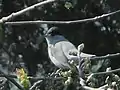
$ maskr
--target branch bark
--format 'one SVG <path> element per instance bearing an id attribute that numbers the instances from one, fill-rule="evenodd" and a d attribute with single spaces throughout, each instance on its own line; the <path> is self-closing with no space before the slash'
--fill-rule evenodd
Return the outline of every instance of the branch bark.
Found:
<path id="1" fill-rule="evenodd" d="M 26 21 L 12 22 L 7 22 L 4 24 L 11 25 L 17 25 L 30 24 L 70 24 L 81 23 L 93 21 L 106 17 L 113 15 L 120 12 L 120 10 L 119 10 L 106 14 L 104 14 L 100 16 L 98 16 L 91 18 L 79 20 L 67 21 L 43 21 L 39 20 L 35 21 Z M 54 1 L 55 0 L 53 0 L 53 1 Z"/>

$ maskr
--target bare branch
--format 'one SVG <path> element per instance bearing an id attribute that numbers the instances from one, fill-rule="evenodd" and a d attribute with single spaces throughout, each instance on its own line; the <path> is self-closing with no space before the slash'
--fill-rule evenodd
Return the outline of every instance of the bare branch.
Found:
<path id="1" fill-rule="evenodd" d="M 104 72 L 92 73 L 92 75 L 104 75 L 104 74 L 108 75 L 112 73 L 119 72 L 120 70 L 120 68 L 116 69 L 110 71 Z"/>
<path id="2" fill-rule="evenodd" d="M 55 77 L 57 78 L 51 77 L 46 77 L 42 78 L 36 77 L 29 77 L 29 79 L 31 79 L 35 81 L 38 80 L 61 80 L 65 78 L 62 77 Z"/>
<path id="3" fill-rule="evenodd" d="M 32 85 L 34 86 L 30 86 L 32 87 L 28 90 L 35 90 L 35 87 L 40 84 L 42 84 L 40 83 L 44 80 L 40 80 L 36 82 Z"/>
<path id="4" fill-rule="evenodd" d="M 35 21 L 25 21 L 11 22 L 6 22 L 5 24 L 9 25 L 7 24 L 12 25 L 17 25 L 30 24 L 71 24 L 80 23 L 93 21 L 106 17 L 113 15 L 120 12 L 120 10 L 119 10 L 106 14 L 104 14 L 100 16 L 97 16 L 93 18 L 84 19 L 80 20 L 66 21 L 43 21 L 39 20 Z M 55 0 L 53 0 L 53 1 L 54 1 Z"/>
<path id="5" fill-rule="evenodd" d="M 21 90 L 26 90 L 21 86 L 12 78 L 5 74 L 3 73 L 5 72 L 0 71 L 1 74 L 8 80 L 16 86 Z"/>
<path id="6" fill-rule="evenodd" d="M 106 90 L 102 88 L 103 89 L 99 88 L 101 89 L 97 88 L 94 88 L 86 86 L 82 86 L 83 89 L 86 90 Z"/>
<path id="7" fill-rule="evenodd" d="M 26 90 L 21 86 L 12 78 L 6 76 L 4 77 L 8 79 L 6 80 L 8 80 L 16 86 L 21 90 Z"/>
<path id="8" fill-rule="evenodd" d="M 115 53 L 117 54 L 108 54 L 104 56 L 95 56 L 90 58 L 90 60 L 99 60 L 108 59 L 115 58 L 119 56 L 120 56 L 120 53 Z"/>
<path id="9" fill-rule="evenodd" d="M 55 77 L 57 78 L 51 77 L 46 77 L 42 78 L 38 77 L 34 77 L 28 76 L 28 78 L 35 81 L 38 80 L 60 80 L 65 78 L 61 77 Z M 0 77 L 6 77 L 13 78 L 17 78 L 17 76 L 15 75 L 11 75 L 7 74 L 9 75 L 4 74 L 0 74 Z"/>
<path id="10" fill-rule="evenodd" d="M 16 17 L 23 14 L 28 11 L 32 10 L 42 5 L 44 5 L 50 3 L 55 2 L 55 0 L 47 0 L 42 2 L 41 2 L 33 5 L 29 7 L 14 13 L 13 13 L 6 17 L 2 17 L 4 18 L 0 19 L 0 23 L 3 23 Z"/>
<path id="11" fill-rule="evenodd" d="M 88 57 L 91 61 L 93 60 L 97 60 L 110 59 L 115 58 L 120 56 L 120 53 L 115 53 L 117 54 L 108 54 L 104 56 L 94 56 Z M 79 57 L 75 55 L 73 56 L 72 54 L 70 57 L 70 60 L 74 60 L 75 61 L 79 60 Z M 86 58 L 87 57 L 82 57 L 82 58 Z"/>
<path id="12" fill-rule="evenodd" d="M 94 88 L 87 86 L 83 86 L 81 87 L 85 90 L 108 90 L 109 86 L 110 85 L 106 84 L 98 88 Z M 113 83 L 115 82 L 112 82 L 113 87 L 114 86 Z M 115 89 L 111 89 L 109 90 L 113 90 Z"/>

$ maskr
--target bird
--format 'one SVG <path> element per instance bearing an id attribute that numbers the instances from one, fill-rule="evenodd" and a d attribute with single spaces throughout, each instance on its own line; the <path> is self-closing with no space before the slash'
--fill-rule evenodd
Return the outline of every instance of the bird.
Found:
<path id="1" fill-rule="evenodd" d="M 57 27 L 51 27 L 50 30 L 49 28 L 45 34 L 45 38 L 48 46 L 48 53 L 49 57 L 53 64 L 59 68 L 64 69 L 70 69 L 71 67 L 69 63 L 67 62 L 70 60 L 78 56 L 71 56 L 70 53 L 71 51 L 76 52 L 78 52 L 77 48 L 68 40 L 62 35 L 58 32 L 59 28 Z M 95 55 L 88 54 L 81 52 L 80 55 L 82 57 L 90 57 Z"/>

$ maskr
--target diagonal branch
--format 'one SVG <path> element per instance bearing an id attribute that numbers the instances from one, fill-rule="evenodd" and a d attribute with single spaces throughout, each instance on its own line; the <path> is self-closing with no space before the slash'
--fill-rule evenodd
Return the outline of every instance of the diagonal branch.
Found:
<path id="1" fill-rule="evenodd" d="M 40 80 L 36 82 L 31 86 L 32 87 L 28 90 L 35 90 L 35 86 L 36 88 L 38 84 L 39 86 L 43 80 Z"/>
<path id="2" fill-rule="evenodd" d="M 43 24 L 71 24 L 80 23 L 93 21 L 104 18 L 105 17 L 107 17 L 115 14 L 120 12 L 120 10 L 119 10 L 106 14 L 104 14 L 100 16 L 98 16 L 91 18 L 79 20 L 67 21 L 43 21 L 39 20 L 35 21 L 25 21 L 11 22 L 6 22 L 5 24 L 13 25 L 17 25 L 30 24 L 40 24 L 38 23 Z"/>
<path id="3" fill-rule="evenodd" d="M 3 23 L 16 17 L 23 14 L 28 11 L 32 10 L 42 5 L 44 5 L 50 3 L 55 2 L 55 0 L 47 0 L 42 2 L 41 2 L 33 5 L 29 7 L 19 11 L 11 14 L 9 16 L 3 17 L 4 18 L 0 19 L 0 23 Z"/>
<path id="4" fill-rule="evenodd" d="M 0 72 L 3 76 L 1 77 L 4 77 L 16 86 L 21 90 L 25 90 L 23 87 L 18 84 L 15 80 L 4 73 L 5 72 L 0 71 Z"/>

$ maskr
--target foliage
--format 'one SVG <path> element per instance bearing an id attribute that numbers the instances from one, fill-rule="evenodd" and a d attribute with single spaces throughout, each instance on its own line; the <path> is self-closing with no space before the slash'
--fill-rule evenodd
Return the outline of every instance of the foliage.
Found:
<path id="1" fill-rule="evenodd" d="M 20 82 L 24 87 L 24 88 L 28 89 L 30 86 L 30 82 L 27 75 L 24 70 L 23 68 L 19 69 L 16 68 L 16 74 Z"/>

